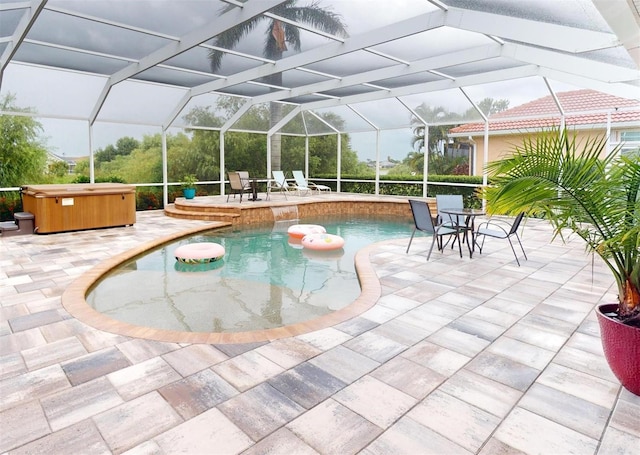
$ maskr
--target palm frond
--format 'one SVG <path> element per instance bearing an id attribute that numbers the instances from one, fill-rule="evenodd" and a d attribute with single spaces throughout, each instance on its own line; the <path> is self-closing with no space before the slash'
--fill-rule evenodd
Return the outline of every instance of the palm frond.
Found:
<path id="1" fill-rule="evenodd" d="M 620 157 L 619 148 L 608 152 L 607 138 L 602 136 L 587 139 L 582 143 L 577 142 L 575 134 L 571 135 L 565 130 L 551 130 L 526 140 L 503 159 L 486 165 L 493 185 L 483 191 L 490 213 L 515 214 L 522 211 L 547 218 L 553 226 L 555 235 L 562 236 L 564 229 L 569 229 L 585 240 L 588 249 L 600 255 L 613 273 L 621 291 L 621 295 L 638 291 L 640 267 L 638 263 L 640 257 L 640 159 Z"/>
<path id="2" fill-rule="evenodd" d="M 346 27 L 339 15 L 326 8 L 320 6 L 319 2 L 315 1 L 306 6 L 296 7 L 297 0 L 288 0 L 270 10 L 275 14 L 294 21 L 310 25 L 319 30 L 339 36 L 347 36 Z M 255 29 L 260 22 L 264 20 L 270 21 L 266 31 L 263 55 L 268 58 L 279 59 L 282 55 L 282 50 L 278 49 L 272 33 L 274 20 L 261 15 L 253 18 L 216 36 L 211 44 L 215 46 L 227 49 L 232 49 L 244 38 Z M 283 25 L 286 40 L 296 51 L 300 51 L 301 47 L 300 30 L 296 27 L 287 23 Z M 224 52 L 212 49 L 209 53 L 210 66 L 213 72 L 218 71 L 221 66 Z M 233 5 L 227 5 L 219 11 L 223 14 L 236 7 Z M 267 82 L 277 82 L 277 77 Z"/>

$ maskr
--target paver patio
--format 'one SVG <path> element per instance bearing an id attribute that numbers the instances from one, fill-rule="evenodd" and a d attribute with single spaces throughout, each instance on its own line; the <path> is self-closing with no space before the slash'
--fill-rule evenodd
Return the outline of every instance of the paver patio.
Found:
<path id="1" fill-rule="evenodd" d="M 382 242 L 371 248 L 368 257 L 380 281 L 383 294 L 374 307 L 351 320 L 314 332 L 270 342 L 223 345 L 168 343 L 128 337 L 97 330 L 70 316 L 61 305 L 61 296 L 68 285 L 94 265 L 144 242 L 207 222 L 173 219 L 157 211 L 138 213 L 135 226 L 48 235 L 0 238 L 0 453 L 86 454 L 101 453 L 156 454 L 188 453 L 195 454 L 265 453 L 282 454 L 466 454 L 612 454 L 637 453 L 640 443 L 640 398 L 621 388 L 604 360 L 593 307 L 599 303 L 615 301 L 615 285 L 607 269 L 585 252 L 582 241 L 571 237 L 566 245 L 552 238 L 550 227 L 541 220 L 527 220 L 523 241 L 529 260 L 517 266 L 507 242 L 488 240 L 482 255 L 460 258 L 456 250 L 436 251 L 428 263 L 425 258 L 430 239 L 417 236 L 409 254 L 404 253 L 409 237 Z"/>

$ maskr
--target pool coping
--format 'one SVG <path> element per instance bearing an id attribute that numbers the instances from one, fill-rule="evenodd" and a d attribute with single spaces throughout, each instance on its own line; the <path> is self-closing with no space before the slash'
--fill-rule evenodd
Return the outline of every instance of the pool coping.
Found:
<path id="1" fill-rule="evenodd" d="M 97 329 L 119 335 L 165 342 L 188 343 L 224 344 L 262 342 L 295 336 L 331 327 L 361 314 L 375 305 L 381 296 L 381 284 L 369 259 L 370 252 L 383 241 L 374 243 L 361 248 L 356 254 L 354 260 L 356 273 L 361 289 L 360 295 L 351 303 L 339 310 L 310 320 L 276 328 L 242 332 L 186 332 L 146 327 L 118 321 L 97 311 L 86 302 L 86 296 L 89 291 L 104 275 L 124 262 L 163 244 L 201 232 L 230 226 L 230 223 L 214 222 L 213 223 L 184 230 L 147 242 L 101 262 L 72 282 L 61 296 L 62 306 L 76 319 Z"/>

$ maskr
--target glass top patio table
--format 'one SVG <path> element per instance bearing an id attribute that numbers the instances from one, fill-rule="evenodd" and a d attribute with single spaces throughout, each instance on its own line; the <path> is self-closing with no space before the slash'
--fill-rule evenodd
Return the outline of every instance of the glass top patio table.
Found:
<path id="1" fill-rule="evenodd" d="M 465 222 L 464 226 L 456 225 L 459 230 L 463 232 L 468 247 L 470 258 L 472 258 L 476 243 L 475 234 L 475 217 L 485 215 L 486 211 L 482 209 L 468 208 L 443 208 L 438 211 L 449 215 L 464 216 L 465 218 Z M 471 236 L 471 242 L 469 239 Z"/>

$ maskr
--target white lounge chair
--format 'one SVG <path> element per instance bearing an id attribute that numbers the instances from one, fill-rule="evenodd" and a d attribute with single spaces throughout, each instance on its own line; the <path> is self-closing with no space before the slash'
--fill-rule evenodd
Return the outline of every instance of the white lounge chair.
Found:
<path id="1" fill-rule="evenodd" d="M 292 171 L 298 190 L 316 191 L 319 193 L 323 191 L 327 191 L 330 192 L 331 190 L 330 186 L 316 184 L 307 180 L 301 170 Z"/>
<path id="2" fill-rule="evenodd" d="M 268 198 L 270 193 L 275 191 L 284 193 L 286 200 L 287 198 L 287 194 L 291 191 L 296 191 L 297 187 L 288 183 L 285 176 L 283 171 L 277 171 L 272 171 L 273 176 L 273 180 L 269 180 L 267 187 L 267 196 Z"/>

